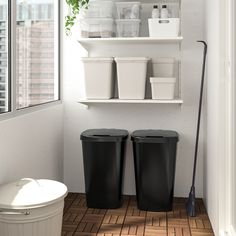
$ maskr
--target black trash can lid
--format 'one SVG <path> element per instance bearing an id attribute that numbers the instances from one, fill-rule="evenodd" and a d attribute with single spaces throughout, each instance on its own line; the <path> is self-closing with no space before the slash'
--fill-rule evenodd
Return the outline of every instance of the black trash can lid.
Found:
<path id="1" fill-rule="evenodd" d="M 134 141 L 139 141 L 144 140 L 152 142 L 158 142 L 162 140 L 170 140 L 178 142 L 179 140 L 179 136 L 177 132 L 168 130 L 136 130 L 138 131 L 134 131 L 131 135 L 131 140 Z"/>
<path id="2" fill-rule="evenodd" d="M 111 141 L 120 141 L 125 140 L 128 138 L 128 134 L 129 134 L 127 130 L 115 129 L 90 129 L 81 133 L 80 139 L 84 141 L 94 141 L 98 142 Z"/>

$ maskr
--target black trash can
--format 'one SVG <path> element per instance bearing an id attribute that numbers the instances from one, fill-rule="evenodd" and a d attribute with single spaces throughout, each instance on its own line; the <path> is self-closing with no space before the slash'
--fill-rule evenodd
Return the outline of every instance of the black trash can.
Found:
<path id="1" fill-rule="evenodd" d="M 129 133 L 125 130 L 111 129 L 91 129 L 83 132 L 80 137 L 82 141 L 83 153 L 84 169 L 85 183 L 87 206 L 90 208 L 110 209 L 119 208 L 122 204 L 123 171 L 125 148 L 126 141 Z"/>
<path id="2" fill-rule="evenodd" d="M 172 211 L 173 198 L 175 175 L 176 157 L 176 153 L 178 138 L 178 133 L 173 131 L 155 130 L 140 130 L 132 133 L 131 138 L 133 142 L 133 146 L 135 169 L 136 191 L 138 207 L 140 210 L 157 211 Z"/>

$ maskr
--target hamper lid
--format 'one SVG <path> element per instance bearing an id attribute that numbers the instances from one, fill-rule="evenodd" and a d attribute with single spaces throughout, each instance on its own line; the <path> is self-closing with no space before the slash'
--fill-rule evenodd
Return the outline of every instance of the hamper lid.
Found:
<path id="1" fill-rule="evenodd" d="M 145 63 L 149 61 L 151 59 L 147 57 L 116 57 L 115 60 L 117 62 L 141 62 L 141 63 L 145 62 Z"/>
<path id="2" fill-rule="evenodd" d="M 82 141 L 99 142 L 112 142 L 126 140 L 128 136 L 128 132 L 127 130 L 117 129 L 90 129 L 83 132 L 82 133 L 80 137 Z"/>
<path id="3" fill-rule="evenodd" d="M 92 62 L 102 62 L 100 63 L 109 62 L 113 62 L 114 58 L 113 60 L 113 57 L 82 57 L 81 60 L 82 61 L 87 63 Z"/>
<path id="4" fill-rule="evenodd" d="M 169 130 L 136 130 L 138 131 L 134 131 L 131 135 L 131 139 L 132 141 L 147 142 L 161 142 L 171 140 L 178 142 L 179 138 L 179 136 L 177 132 Z"/>
<path id="5" fill-rule="evenodd" d="M 23 178 L 18 181 L 4 185 L 0 186 L 0 208 L 5 209 L 29 209 L 41 207 L 49 205 L 62 199 L 66 197 L 67 193 L 67 187 L 63 184 L 59 182 L 51 180 L 43 179 L 37 179 Z"/>

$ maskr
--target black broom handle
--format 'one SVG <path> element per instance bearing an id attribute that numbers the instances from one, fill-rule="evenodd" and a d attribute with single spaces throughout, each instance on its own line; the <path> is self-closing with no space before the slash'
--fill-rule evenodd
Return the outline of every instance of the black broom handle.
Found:
<path id="1" fill-rule="evenodd" d="M 207 45 L 205 41 L 196 41 L 204 44 L 204 52 L 203 57 L 204 55 L 203 62 L 202 71 L 201 86 L 200 91 L 199 108 L 198 115 L 197 128 L 196 141 L 195 146 L 194 163 L 193 175 L 192 182 L 192 186 L 196 185 L 195 184 L 195 180 L 196 170 L 197 163 L 198 147 L 199 139 L 200 127 L 201 117 L 202 105 L 203 95 L 204 83 L 205 73 L 206 61 L 207 49 Z"/>

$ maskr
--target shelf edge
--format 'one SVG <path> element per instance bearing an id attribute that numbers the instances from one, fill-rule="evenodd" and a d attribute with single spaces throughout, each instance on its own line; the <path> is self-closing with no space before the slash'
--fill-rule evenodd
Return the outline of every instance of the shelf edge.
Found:
<path id="1" fill-rule="evenodd" d="M 150 99 L 144 100 L 120 100 L 116 99 L 104 100 L 87 100 L 79 99 L 78 102 L 79 103 L 87 105 L 92 104 L 183 104 L 183 100 L 182 99 L 166 100 L 154 100 Z"/>
<path id="2" fill-rule="evenodd" d="M 110 43 L 181 43 L 183 39 L 182 35 L 178 37 L 172 38 L 155 38 L 147 37 L 129 38 L 90 38 L 81 38 L 77 39 L 78 42 L 82 44 L 93 44 Z"/>

